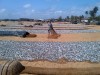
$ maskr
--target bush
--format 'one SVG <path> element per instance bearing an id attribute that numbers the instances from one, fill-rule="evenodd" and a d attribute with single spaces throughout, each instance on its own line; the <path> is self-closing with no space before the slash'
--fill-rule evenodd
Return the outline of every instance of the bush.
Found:
<path id="1" fill-rule="evenodd" d="M 99 20 L 96 24 L 96 25 L 100 25 L 100 21 Z"/>
<path id="2" fill-rule="evenodd" d="M 35 25 L 39 25 L 42 26 L 42 23 L 36 22 L 38 23 L 33 24 Z"/>

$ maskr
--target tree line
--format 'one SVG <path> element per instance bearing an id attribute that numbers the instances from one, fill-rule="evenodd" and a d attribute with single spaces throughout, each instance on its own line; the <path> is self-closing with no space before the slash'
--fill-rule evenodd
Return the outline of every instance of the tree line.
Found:
<path id="1" fill-rule="evenodd" d="M 79 23 L 81 23 L 82 20 L 88 20 L 89 22 L 92 21 L 100 21 L 100 15 L 97 15 L 97 13 L 99 9 L 96 5 L 93 9 L 83 12 L 85 13 L 85 17 L 84 15 L 77 16 L 71 15 L 73 16 L 68 16 L 65 18 L 64 18 L 61 16 L 55 19 L 56 18 L 46 19 L 47 20 L 48 20 L 60 22 L 72 22 L 72 23 L 76 21 Z M 4 19 L 0 21 L 35 21 L 37 20 L 26 18 L 20 18 L 18 19 Z M 40 21 L 40 20 L 39 19 L 39 21 Z M 43 21 L 43 20 L 42 19 L 42 21 Z"/>
<path id="2" fill-rule="evenodd" d="M 65 18 L 64 19 L 60 16 L 58 19 L 58 21 L 64 21 L 73 22 L 74 21 L 81 22 L 81 20 L 88 20 L 89 22 L 92 21 L 100 21 L 100 15 L 97 15 L 97 13 L 99 9 L 96 5 L 92 10 L 85 11 L 85 17 L 84 15 L 78 16 L 73 16 L 75 15 L 69 16 L 68 16 Z"/>

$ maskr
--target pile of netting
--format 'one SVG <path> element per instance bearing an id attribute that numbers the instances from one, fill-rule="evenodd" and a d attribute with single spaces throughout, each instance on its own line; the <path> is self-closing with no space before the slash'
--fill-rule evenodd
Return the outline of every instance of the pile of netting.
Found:
<path id="1" fill-rule="evenodd" d="M 30 35 L 30 33 L 26 31 L 0 31 L 0 36 L 17 36 L 22 37 L 26 37 Z M 34 33 L 34 38 L 36 36 Z M 32 35 L 33 35 L 33 34 L 32 33 Z"/>

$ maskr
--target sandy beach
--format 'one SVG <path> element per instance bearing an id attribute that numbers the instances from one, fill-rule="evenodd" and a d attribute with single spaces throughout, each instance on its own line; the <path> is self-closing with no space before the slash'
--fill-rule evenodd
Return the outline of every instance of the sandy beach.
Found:
<path id="1" fill-rule="evenodd" d="M 99 75 L 100 73 L 100 63 L 92 63 L 87 61 L 85 62 L 86 61 L 82 62 L 67 62 L 69 61 L 62 59 L 57 60 L 59 61 L 54 61 L 40 60 L 24 61 L 24 60 L 19 62 L 23 63 L 21 64 L 25 66 L 25 70 L 23 71 L 21 75 L 38 75 L 36 74 L 43 75 L 87 75 L 85 74 L 92 75 Z M 13 36 L 0 36 L 0 40 L 7 41 L 13 41 L 17 42 L 15 41 L 31 42 L 89 42 L 94 41 L 92 42 L 99 41 L 100 41 L 100 32 L 95 32 L 91 33 L 93 32 L 89 33 L 88 32 L 86 33 L 77 33 L 61 34 L 61 36 L 57 39 L 50 39 L 46 38 L 48 37 L 48 34 L 44 34 L 44 33 L 42 34 L 36 33 L 37 37 L 33 38 L 26 37 L 26 38 L 19 37 Z M 89 26 L 85 26 L 89 29 L 94 30 L 100 30 L 100 26 L 91 25 Z M 0 64 L 4 63 L 2 62 L 4 61 L 0 61 Z M 54 24 L 55 27 L 57 27 L 57 24 Z M 67 26 L 65 25 L 61 27 Z M 79 24 L 78 26 L 80 26 Z M 26 29 L 27 31 L 27 28 Z"/>

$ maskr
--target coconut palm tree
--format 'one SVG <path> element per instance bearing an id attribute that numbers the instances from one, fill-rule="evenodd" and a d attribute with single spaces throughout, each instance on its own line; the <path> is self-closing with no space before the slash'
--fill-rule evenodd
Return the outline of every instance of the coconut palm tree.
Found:
<path id="1" fill-rule="evenodd" d="M 94 19 L 95 15 L 94 16 L 94 11 L 92 10 L 90 11 L 89 12 L 89 13 L 92 19 Z"/>
<path id="2" fill-rule="evenodd" d="M 97 6 L 96 6 L 92 9 L 94 10 L 90 10 L 89 13 L 92 19 L 95 19 L 98 9 L 99 10 Z"/>
<path id="3" fill-rule="evenodd" d="M 87 19 L 88 17 L 89 12 L 87 11 L 85 11 L 86 17 Z"/>
<path id="4" fill-rule="evenodd" d="M 98 7 L 94 7 L 93 12 L 94 12 L 94 16 L 95 18 L 98 10 L 99 10 Z"/>
<path id="5" fill-rule="evenodd" d="M 95 6 L 93 10 L 95 14 L 96 12 L 97 14 L 98 9 L 99 10 L 97 6 Z"/>
<path id="6" fill-rule="evenodd" d="M 88 15 L 88 11 L 86 11 L 85 14 Z"/>

